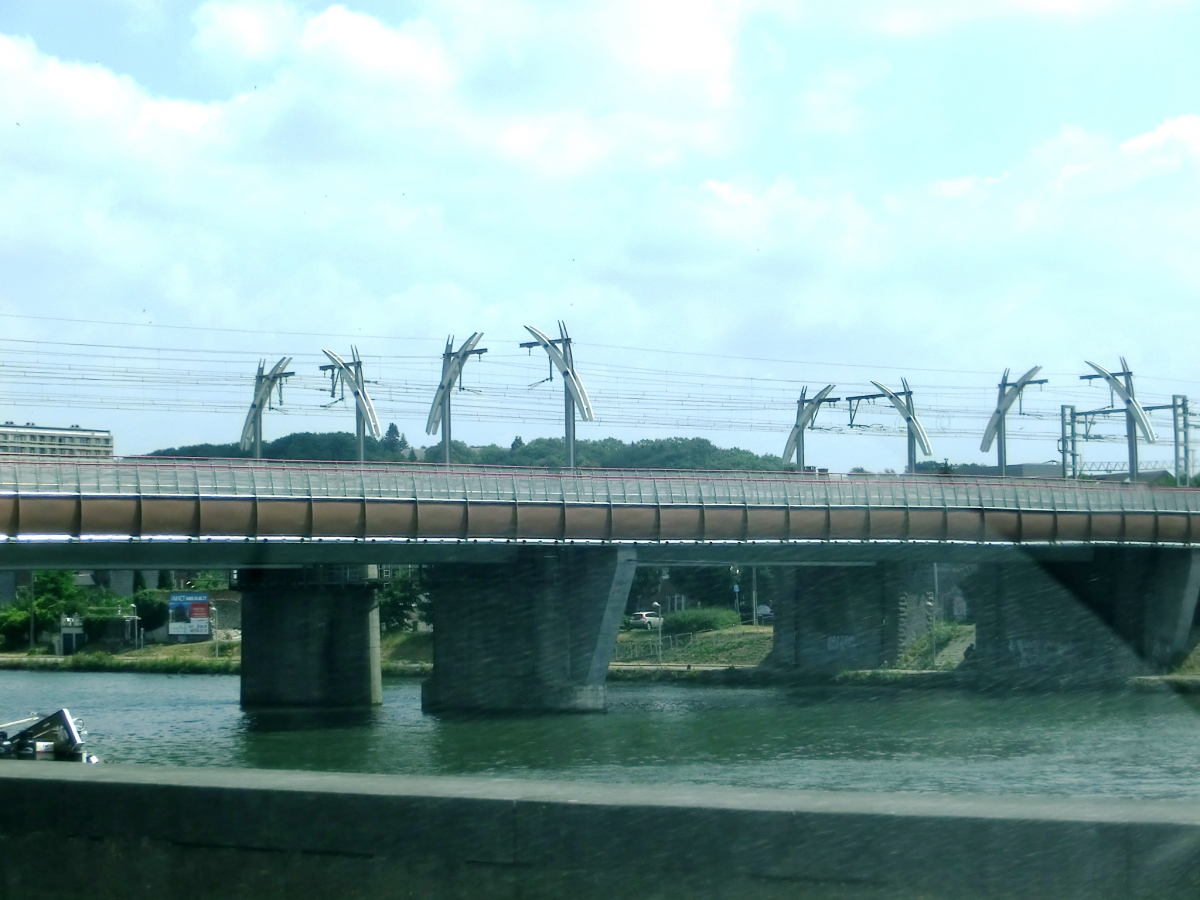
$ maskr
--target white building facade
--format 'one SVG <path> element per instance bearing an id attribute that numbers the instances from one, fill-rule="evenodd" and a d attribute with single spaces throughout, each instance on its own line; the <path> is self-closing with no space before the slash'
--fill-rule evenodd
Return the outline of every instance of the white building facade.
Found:
<path id="1" fill-rule="evenodd" d="M 110 431 L 104 430 L 85 429 L 77 426 L 63 428 L 37 426 L 32 423 L 20 426 L 8 421 L 0 429 L 0 454 L 86 458 L 109 458 L 113 456 L 113 439 Z"/>

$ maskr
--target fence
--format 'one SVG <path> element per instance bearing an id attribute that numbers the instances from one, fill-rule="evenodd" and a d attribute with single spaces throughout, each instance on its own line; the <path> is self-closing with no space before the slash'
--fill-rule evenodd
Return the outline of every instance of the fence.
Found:
<path id="1" fill-rule="evenodd" d="M 759 634 L 708 632 L 662 635 L 662 657 L 665 662 L 682 655 L 699 656 L 703 659 L 729 656 L 729 662 L 753 662 L 769 648 L 772 638 L 769 633 Z M 659 645 L 657 636 L 652 631 L 649 637 L 617 642 L 612 662 L 658 661 Z"/>

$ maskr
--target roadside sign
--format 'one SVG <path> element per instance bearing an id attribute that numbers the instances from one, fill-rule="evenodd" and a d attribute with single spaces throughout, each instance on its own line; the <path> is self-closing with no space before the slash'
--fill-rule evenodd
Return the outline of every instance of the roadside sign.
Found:
<path id="1" fill-rule="evenodd" d="M 210 607 L 208 592 L 176 592 L 169 595 L 168 604 L 169 610 L 168 635 L 210 635 Z"/>

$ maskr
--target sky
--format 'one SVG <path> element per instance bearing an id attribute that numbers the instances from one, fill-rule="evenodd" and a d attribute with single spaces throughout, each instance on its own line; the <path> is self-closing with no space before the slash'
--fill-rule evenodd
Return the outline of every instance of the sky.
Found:
<path id="1" fill-rule="evenodd" d="M 259 359 L 294 358 L 281 409 L 266 414 L 265 435 L 353 429 L 353 410 L 330 393 L 320 350 L 360 351 L 382 424 L 395 422 L 415 445 L 436 443 L 424 430 L 447 335 L 485 334 L 454 398 L 454 437 L 475 445 L 562 434 L 561 379 L 548 383 L 546 354 L 520 348 L 528 324 L 554 334 L 565 320 L 597 418 L 578 427 L 579 438 L 700 436 L 765 453 L 781 453 L 802 387 L 844 398 L 909 383 L 938 460 L 989 462 L 979 445 L 1003 371 L 1042 366 L 1047 385 L 1030 389 L 1009 421 L 1009 462 L 1056 460 L 1060 407 L 1107 408 L 1109 391 L 1086 380 L 1086 359 L 1116 371 L 1125 357 L 1145 405 L 1200 391 L 1196 352 L 1200 194 L 1200 2 L 1154 0 L 843 0 L 837 3 L 716 0 L 359 2 L 91 0 L 8 0 L 0 6 L 0 407 L 0 419 L 112 429 L 119 454 L 239 438 Z M 836 470 L 904 468 L 903 422 L 887 405 L 861 405 L 852 429 L 845 400 L 822 411 L 807 439 L 807 462 Z M 1096 423 L 1085 461 L 1123 459 L 1123 416 Z M 1143 461 L 1172 460 L 1170 412 L 1153 412 L 1159 442 L 1140 451 Z"/>

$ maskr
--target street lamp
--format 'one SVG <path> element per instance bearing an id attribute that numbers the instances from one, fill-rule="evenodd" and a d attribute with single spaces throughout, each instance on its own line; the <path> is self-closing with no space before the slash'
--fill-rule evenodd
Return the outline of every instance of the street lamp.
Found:
<path id="1" fill-rule="evenodd" d="M 657 646 L 658 663 L 661 668 L 662 662 L 662 627 L 663 621 L 660 603 L 656 601 L 651 604 L 658 612 L 658 648 Z"/>
<path id="2" fill-rule="evenodd" d="M 758 627 L 758 612 L 757 614 L 758 604 L 757 577 L 757 567 L 752 567 L 752 593 L 751 597 L 752 617 L 752 626 Z"/>
<path id="3" fill-rule="evenodd" d="M 36 600 L 36 570 L 31 574 L 30 595 L 30 620 L 29 649 L 32 654 L 35 646 Z"/>

